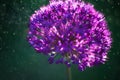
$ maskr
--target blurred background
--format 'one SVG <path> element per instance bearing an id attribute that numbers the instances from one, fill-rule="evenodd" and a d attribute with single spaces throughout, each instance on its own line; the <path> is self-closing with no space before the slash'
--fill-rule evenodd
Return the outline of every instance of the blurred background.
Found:
<path id="1" fill-rule="evenodd" d="M 55 65 L 57 64 L 54 64 L 50 65 L 47 60 L 47 57 L 41 54 L 36 53 L 26 40 L 26 33 L 27 33 L 29 17 L 33 14 L 35 10 L 39 9 L 40 6 L 46 5 L 49 3 L 48 0 L 0 0 L 0 80 L 65 80 L 67 79 L 66 70 L 66 66 L 61 64 Z M 120 80 L 120 4 L 119 0 L 84 0 L 94 4 L 95 8 L 100 11 L 104 14 L 108 23 L 110 29 L 112 33 L 113 42 L 112 47 L 109 53 L 108 52 L 109 59 L 106 63 L 101 65 L 90 68 L 88 68 L 84 71 L 83 72 L 79 71 L 76 65 L 72 66 L 72 80 Z"/>

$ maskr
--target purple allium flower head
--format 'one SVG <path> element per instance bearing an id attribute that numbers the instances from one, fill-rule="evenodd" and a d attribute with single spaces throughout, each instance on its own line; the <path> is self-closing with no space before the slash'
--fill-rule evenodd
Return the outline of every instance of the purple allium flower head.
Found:
<path id="1" fill-rule="evenodd" d="M 98 11 L 96 11 L 93 5 L 89 3 L 84 2 L 80 0 L 53 0 L 46 6 L 40 7 L 40 9 L 36 11 L 35 12 L 30 18 L 28 35 L 27 38 L 29 42 L 34 48 L 38 53 L 41 53 L 49 56 L 49 60 L 48 58 L 49 63 L 54 63 L 58 64 L 59 63 L 66 64 L 69 68 L 71 64 L 77 64 L 79 69 L 82 70 L 83 70 L 87 67 L 91 67 L 100 63 L 104 63 L 107 59 L 107 54 L 109 50 L 111 47 L 112 40 L 111 35 L 111 33 L 108 28 L 107 23 L 103 14 Z M 57 58 L 55 57 L 60 56 Z"/>

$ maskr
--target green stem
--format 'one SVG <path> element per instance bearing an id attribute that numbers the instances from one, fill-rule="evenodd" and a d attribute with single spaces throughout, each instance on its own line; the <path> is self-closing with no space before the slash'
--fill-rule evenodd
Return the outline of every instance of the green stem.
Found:
<path id="1" fill-rule="evenodd" d="M 70 67 L 67 67 L 67 74 L 68 80 L 72 80 L 71 69 Z"/>

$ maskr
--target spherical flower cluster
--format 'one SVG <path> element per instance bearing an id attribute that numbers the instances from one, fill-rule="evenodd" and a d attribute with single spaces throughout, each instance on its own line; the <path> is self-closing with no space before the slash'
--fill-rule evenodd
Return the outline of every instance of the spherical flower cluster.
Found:
<path id="1" fill-rule="evenodd" d="M 108 28 L 107 23 L 103 14 L 98 11 L 95 10 L 93 5 L 89 3 L 84 2 L 79 0 L 56 0 L 58 1 L 52 0 L 54 1 L 50 1 L 49 5 L 41 7 L 40 8 L 39 10 L 35 11 L 35 12 L 30 18 L 28 34 L 27 39 L 29 42 L 34 48 L 38 53 L 41 53 L 49 56 L 49 60 L 48 58 L 49 63 L 56 63 L 56 64 L 60 63 L 65 64 L 69 67 L 72 65 L 70 64 L 77 64 L 79 69 L 82 70 L 83 70 L 87 67 L 91 67 L 98 64 L 103 63 L 107 60 L 107 54 L 111 46 L 112 39 L 111 38 L 111 33 Z"/>

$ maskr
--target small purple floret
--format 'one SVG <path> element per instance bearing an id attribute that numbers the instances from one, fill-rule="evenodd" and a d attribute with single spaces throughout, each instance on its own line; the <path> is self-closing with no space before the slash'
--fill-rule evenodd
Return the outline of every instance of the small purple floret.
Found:
<path id="1" fill-rule="evenodd" d="M 107 60 L 107 54 L 111 47 L 112 40 L 110 31 L 108 28 L 107 23 L 103 14 L 98 11 L 96 11 L 93 5 L 89 3 L 88 3 L 78 0 L 52 0 L 49 5 L 41 7 L 39 10 L 35 11 L 35 13 L 30 17 L 29 28 L 27 39 L 37 52 L 40 53 L 47 55 L 50 57 L 48 61 L 50 62 L 48 63 L 53 63 L 55 62 L 57 64 L 61 63 L 62 64 L 66 64 L 69 68 L 71 65 L 72 64 L 77 64 L 79 68 L 79 69 L 83 71 L 86 67 L 91 67 L 98 64 L 103 63 Z M 57 58 L 55 57 L 60 56 Z"/>

